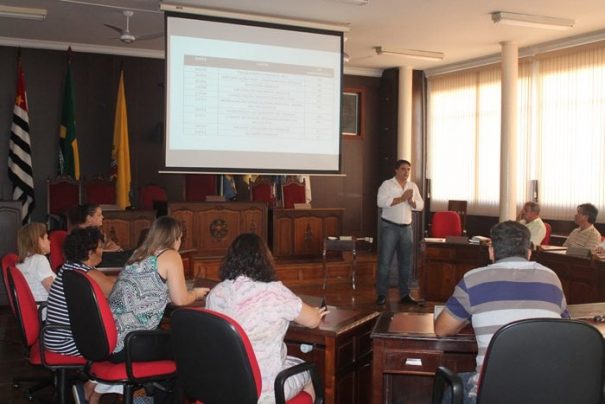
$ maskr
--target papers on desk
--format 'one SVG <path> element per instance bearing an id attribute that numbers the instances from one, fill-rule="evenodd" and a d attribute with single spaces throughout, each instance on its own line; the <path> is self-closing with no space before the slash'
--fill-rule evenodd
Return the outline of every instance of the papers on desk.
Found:
<path id="1" fill-rule="evenodd" d="M 428 237 L 424 238 L 425 243 L 426 242 L 441 243 L 445 243 L 445 238 L 429 238 Z"/>

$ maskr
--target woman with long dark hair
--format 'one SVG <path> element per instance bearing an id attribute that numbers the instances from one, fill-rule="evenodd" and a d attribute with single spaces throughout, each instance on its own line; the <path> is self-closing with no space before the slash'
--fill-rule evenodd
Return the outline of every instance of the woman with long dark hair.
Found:
<path id="1" fill-rule="evenodd" d="M 326 309 L 309 306 L 279 281 L 276 276 L 273 258 L 264 240 L 254 233 L 245 233 L 238 236 L 231 244 L 220 268 L 221 283 L 214 287 L 207 297 L 206 305 L 208 309 L 223 313 L 237 321 L 247 333 L 254 350 L 260 368 L 262 379 L 262 391 L 259 403 L 274 402 L 274 383 L 276 375 L 282 370 L 303 362 L 300 359 L 288 356 L 284 338 L 290 322 L 294 321 L 304 326 L 315 328 L 320 324 L 321 320 L 327 313 Z M 314 398 L 314 393 L 308 372 L 290 377 L 285 386 L 286 399 L 291 398 L 303 390 Z"/>

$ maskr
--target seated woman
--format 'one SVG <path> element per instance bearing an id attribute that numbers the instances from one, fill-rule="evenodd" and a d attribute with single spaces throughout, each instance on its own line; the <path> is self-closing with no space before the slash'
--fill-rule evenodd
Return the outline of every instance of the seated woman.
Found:
<path id="1" fill-rule="evenodd" d="M 55 274 L 52 270 L 49 261 L 45 255 L 49 254 L 50 250 L 50 243 L 47 232 L 46 225 L 39 223 L 30 223 L 19 229 L 17 237 L 18 253 L 19 257 L 17 267 L 23 274 L 29 286 L 33 296 L 36 302 L 43 302 L 48 300 L 48 293 L 55 278 Z"/>
<path id="2" fill-rule="evenodd" d="M 136 249 L 121 272 L 115 285 L 109 297 L 110 306 L 116 323 L 118 334 L 118 340 L 114 353 L 122 352 L 125 336 L 131 331 L 156 329 L 162 319 L 166 305 L 170 302 L 175 305 L 188 305 L 204 297 L 208 292 L 209 288 L 194 288 L 189 291 L 185 281 L 183 263 L 178 251 L 181 243 L 182 231 L 180 223 L 171 217 L 165 216 L 155 220 L 140 247 Z"/>
<path id="3" fill-rule="evenodd" d="M 244 233 L 237 237 L 231 244 L 220 268 L 220 275 L 222 282 L 215 286 L 206 298 L 206 308 L 223 313 L 237 321 L 247 333 L 257 358 L 262 378 L 262 391 L 259 403 L 274 402 L 274 383 L 276 375 L 282 370 L 303 362 L 297 358 L 286 356 L 287 350 L 283 340 L 291 320 L 314 329 L 327 313 L 326 308 L 318 308 L 309 306 L 276 279 L 273 258 L 264 240 L 254 233 Z M 303 389 L 314 398 L 315 396 L 308 372 L 289 377 L 285 386 L 286 399 L 292 398 Z"/>
<path id="4" fill-rule="evenodd" d="M 67 311 L 67 306 L 63 289 L 63 275 L 65 271 L 80 270 L 88 273 L 99 285 L 104 294 L 108 296 L 115 282 L 115 277 L 109 277 L 94 268 L 101 260 L 103 252 L 102 246 L 103 242 L 103 236 L 99 229 L 94 227 L 74 229 L 66 238 L 63 247 L 66 261 L 59 271 L 49 291 L 47 310 L 47 323 L 70 327 L 70 321 Z M 52 329 L 47 331 L 44 342 L 47 348 L 55 352 L 70 355 L 79 355 L 70 330 L 66 329 Z"/>
<path id="5" fill-rule="evenodd" d="M 70 211 L 69 217 L 71 229 L 89 227 L 95 227 L 101 230 L 103 225 L 103 221 L 104 217 L 100 205 L 86 204 L 77 207 Z M 122 249 L 119 245 L 104 234 L 103 252 L 111 252 L 122 251 Z"/>
<path id="6" fill-rule="evenodd" d="M 155 220 L 140 247 L 136 249 L 121 272 L 109 297 L 109 302 L 118 332 L 116 347 L 110 361 L 115 362 L 125 361 L 124 342 L 126 335 L 132 331 L 156 329 L 162 319 L 167 303 L 171 302 L 176 305 L 187 305 L 204 297 L 208 292 L 209 288 L 198 288 L 188 291 L 185 281 L 182 259 L 178 251 L 181 243 L 182 231 L 180 223 L 171 217 L 164 216 Z M 83 389 L 77 386 L 76 393 L 91 403 L 97 403 L 101 395 L 107 393 L 115 393 L 122 394 L 122 386 L 101 384 L 95 384 L 88 382 Z"/>

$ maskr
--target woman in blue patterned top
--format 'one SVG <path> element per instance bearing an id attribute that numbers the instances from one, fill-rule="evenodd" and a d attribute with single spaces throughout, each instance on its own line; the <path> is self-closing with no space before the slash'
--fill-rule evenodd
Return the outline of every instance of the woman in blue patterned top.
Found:
<path id="1" fill-rule="evenodd" d="M 181 244 L 182 230 L 180 223 L 173 218 L 165 216 L 156 219 L 141 246 L 135 250 L 133 254 L 122 271 L 109 297 L 109 301 L 116 324 L 118 333 L 118 341 L 114 354 L 123 350 L 125 336 L 130 332 L 136 330 L 149 330 L 157 328 L 163 315 L 166 306 L 169 301 L 176 305 L 188 305 L 204 297 L 208 292 L 208 288 L 198 288 L 188 291 L 185 281 L 184 272 L 181 256 L 178 252 Z"/>

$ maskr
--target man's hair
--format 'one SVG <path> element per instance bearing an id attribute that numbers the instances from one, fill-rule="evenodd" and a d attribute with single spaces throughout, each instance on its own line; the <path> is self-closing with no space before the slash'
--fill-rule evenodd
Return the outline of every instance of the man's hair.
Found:
<path id="1" fill-rule="evenodd" d="M 527 258 L 527 254 L 530 247 L 530 232 L 526 226 L 515 221 L 508 220 L 495 225 L 490 229 L 490 234 L 495 261 L 510 257 L 518 257 Z"/>
<path id="2" fill-rule="evenodd" d="M 539 214 L 540 212 L 540 206 L 538 203 L 531 201 L 529 201 L 525 203 L 524 207 L 526 207 L 530 210 L 528 211 L 534 212 Z"/>
<path id="3" fill-rule="evenodd" d="M 598 210 L 593 204 L 587 203 L 582 204 L 578 205 L 578 209 L 580 209 L 581 213 L 587 216 L 587 219 L 589 223 L 593 224 L 597 221 L 596 220 L 598 214 Z"/>
<path id="4" fill-rule="evenodd" d="M 411 167 L 411 163 L 409 161 L 402 159 L 398 160 L 397 160 L 394 166 L 395 171 L 396 170 L 402 166 L 402 165 L 406 164 Z"/>

